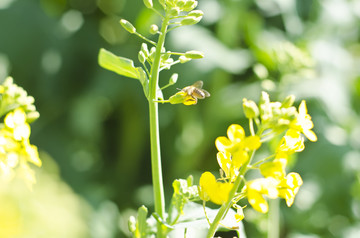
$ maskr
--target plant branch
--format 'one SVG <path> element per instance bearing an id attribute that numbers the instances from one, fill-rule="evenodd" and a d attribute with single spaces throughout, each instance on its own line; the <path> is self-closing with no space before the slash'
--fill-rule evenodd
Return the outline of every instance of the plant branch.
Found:
<path id="1" fill-rule="evenodd" d="M 149 103 L 150 125 L 151 154 L 152 178 L 154 190 L 155 211 L 162 220 L 165 216 L 165 201 L 163 184 L 161 159 L 160 146 L 159 123 L 158 116 L 158 103 L 154 102 L 157 98 L 157 91 L 159 78 L 159 74 L 161 53 L 165 40 L 166 33 L 169 21 L 168 18 L 165 18 L 162 24 L 161 31 L 162 34 L 159 35 L 158 43 L 156 44 L 156 48 L 154 60 L 150 72 L 151 76 L 149 84 Z M 157 238 L 165 238 L 165 230 L 160 222 L 158 222 L 157 227 Z"/>

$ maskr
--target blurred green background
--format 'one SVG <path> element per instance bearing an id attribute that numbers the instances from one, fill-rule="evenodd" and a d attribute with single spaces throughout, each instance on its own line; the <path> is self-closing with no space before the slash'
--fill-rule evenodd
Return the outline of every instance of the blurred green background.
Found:
<path id="1" fill-rule="evenodd" d="M 262 89 L 270 93 L 272 100 L 280 100 L 293 93 L 299 101 L 306 98 L 319 140 L 315 143 L 307 143 L 305 151 L 300 153 L 292 170 L 300 173 L 304 182 L 292 208 L 288 208 L 281 200 L 281 236 L 289 238 L 351 238 L 360 237 L 360 15 L 360 0 L 199 0 L 199 7 L 205 14 L 199 25 L 180 28 L 170 33 L 165 47 L 175 51 L 202 50 L 206 58 L 175 67 L 161 74 L 160 84 L 165 85 L 173 72 L 179 72 L 179 80 L 176 86 L 163 92 L 166 98 L 174 94 L 177 90 L 198 80 L 204 80 L 204 87 L 213 95 L 195 106 L 173 105 L 160 105 L 161 140 L 166 198 L 170 200 L 172 180 L 193 174 L 196 182 L 204 170 L 218 171 L 214 142 L 217 136 L 225 135 L 230 123 L 246 123 L 242 110 L 242 97 L 258 101 Z M 0 185 L 0 222 L 2 229 L 1 237 L 82 237 L 107 238 L 128 236 L 127 219 L 142 203 L 152 209 L 149 136 L 147 103 L 139 83 L 99 68 L 97 61 L 98 50 L 102 47 L 124 57 L 132 58 L 138 66 L 137 55 L 142 41 L 123 30 L 118 22 L 122 17 L 133 23 L 140 33 L 152 37 L 148 32 L 150 24 L 159 22 L 157 16 L 143 6 L 142 0 L 0 0 L 0 81 L 9 75 L 35 98 L 35 104 L 42 117 L 32 125 L 31 141 L 40 149 L 44 167 L 36 170 L 38 182 L 32 193 L 20 185 Z M 255 213 L 248 206 L 244 223 L 248 237 L 266 237 L 266 215 Z M 11 227 L 16 227 L 17 234 L 10 233 Z"/>

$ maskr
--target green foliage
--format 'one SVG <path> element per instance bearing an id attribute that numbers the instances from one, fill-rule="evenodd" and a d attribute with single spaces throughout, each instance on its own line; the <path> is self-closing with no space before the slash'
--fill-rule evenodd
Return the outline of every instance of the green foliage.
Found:
<path id="1" fill-rule="evenodd" d="M 198 7 L 206 13 L 199 24 L 172 31 L 165 48 L 183 52 L 196 48 L 204 52 L 205 58 L 193 64 L 179 64 L 172 68 L 180 73 L 177 85 L 163 92 L 165 99 L 177 92 L 176 87 L 181 88 L 201 79 L 213 96 L 194 107 L 164 105 L 160 110 L 164 177 L 167 199 L 172 197 L 171 181 L 175 178 L 182 178 L 193 172 L 195 182 L 200 178 L 196 171 L 218 171 L 217 163 L 209 163 L 215 154 L 214 138 L 223 133 L 231 122 L 245 120 L 241 110 L 243 97 L 256 101 L 260 90 L 267 90 L 276 101 L 291 93 L 298 98 L 306 98 L 320 140 L 298 156 L 294 170 L 303 174 L 304 183 L 291 210 L 281 206 L 282 218 L 281 236 L 286 237 L 356 237 L 360 220 L 358 204 L 359 142 L 360 84 L 357 63 L 360 56 L 358 27 L 357 1 L 265 1 L 235 1 L 201 0 Z M 59 165 L 61 179 L 65 180 L 82 200 L 89 202 L 103 223 L 88 231 L 94 237 L 129 237 L 126 219 L 133 208 L 145 203 L 151 212 L 153 205 L 150 192 L 145 196 L 139 196 L 151 182 L 151 175 L 143 169 L 149 166 L 148 123 L 143 93 L 136 80 L 116 80 L 120 77 L 98 66 L 96 49 L 103 48 L 135 60 L 140 43 L 137 38 L 127 33 L 119 24 L 120 17 L 130 20 L 136 29 L 151 39 L 157 36 L 147 35 L 148 28 L 157 15 L 140 1 L 116 0 L 82 1 L 78 0 L 40 1 L 27 1 L 13 0 L 1 6 L 0 25 L 3 33 L 0 38 L 0 79 L 12 74 L 17 83 L 36 98 L 36 105 L 41 114 L 41 119 L 32 124 L 32 141 L 43 151 L 47 151 Z M 265 237 L 264 223 L 268 218 L 256 216 L 248 208 L 245 214 L 249 221 L 244 224 L 248 237 Z M 102 203 L 110 200 L 120 209 L 120 218 L 109 215 L 116 209 L 100 210 Z M 166 85 L 172 73 L 163 70 L 160 85 Z M 49 203 L 46 210 L 51 212 L 51 207 L 68 207 Z M 158 10 L 162 6 L 154 0 L 154 8 Z M 108 229 L 110 223 L 121 230 Z M 80 222 L 92 220 L 90 214 Z M 179 55 L 179 60 L 186 62 L 187 58 Z M 107 236 L 100 235 L 104 230 L 108 231 Z M 292 43 L 290 47 L 284 46 L 284 42 Z M 299 49 L 288 53 L 294 46 Z"/>

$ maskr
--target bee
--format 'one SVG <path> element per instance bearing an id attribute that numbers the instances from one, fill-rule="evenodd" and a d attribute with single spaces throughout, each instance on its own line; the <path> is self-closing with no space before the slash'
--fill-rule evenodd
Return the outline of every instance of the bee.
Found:
<path id="1" fill-rule="evenodd" d="M 180 91 L 187 93 L 190 96 L 195 100 L 195 104 L 197 103 L 197 99 L 203 99 L 206 97 L 210 97 L 210 93 L 204 89 L 202 89 L 203 83 L 203 81 L 198 81 L 193 84 L 193 85 L 185 87 Z"/>

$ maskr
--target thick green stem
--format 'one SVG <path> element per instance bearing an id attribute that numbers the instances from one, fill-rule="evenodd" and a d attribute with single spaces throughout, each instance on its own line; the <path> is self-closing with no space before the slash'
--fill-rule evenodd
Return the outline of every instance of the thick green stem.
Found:
<path id="1" fill-rule="evenodd" d="M 269 207 L 268 222 L 268 238 L 279 238 L 280 233 L 279 232 L 280 224 L 279 226 L 280 216 L 279 199 L 272 199 L 269 201 L 270 209 Z"/>
<path id="2" fill-rule="evenodd" d="M 158 116 L 158 103 L 156 102 L 157 98 L 157 92 L 159 77 L 161 50 L 164 47 L 165 37 L 169 20 L 166 18 L 163 22 L 158 42 L 156 48 L 155 56 L 151 70 L 151 75 L 149 83 L 149 103 L 150 125 L 151 155 L 152 177 L 153 186 L 154 190 L 155 212 L 163 219 L 165 214 L 165 203 L 163 183 L 161 158 L 160 147 L 159 123 Z M 165 237 L 164 226 L 158 221 L 157 230 L 157 237 L 161 238 Z"/>
<path id="3" fill-rule="evenodd" d="M 239 174 L 236 179 L 234 183 L 233 187 L 229 194 L 229 196 L 227 202 L 222 205 L 219 210 L 213 222 L 212 222 L 207 235 L 207 238 L 213 238 L 215 234 L 218 227 L 221 221 L 227 213 L 232 204 L 232 200 L 235 196 L 236 192 L 240 190 L 241 191 L 245 184 L 246 183 L 242 183 L 244 177 L 249 168 L 248 167 L 252 159 L 255 152 L 256 151 L 252 151 L 251 154 L 250 158 L 241 168 Z"/>

